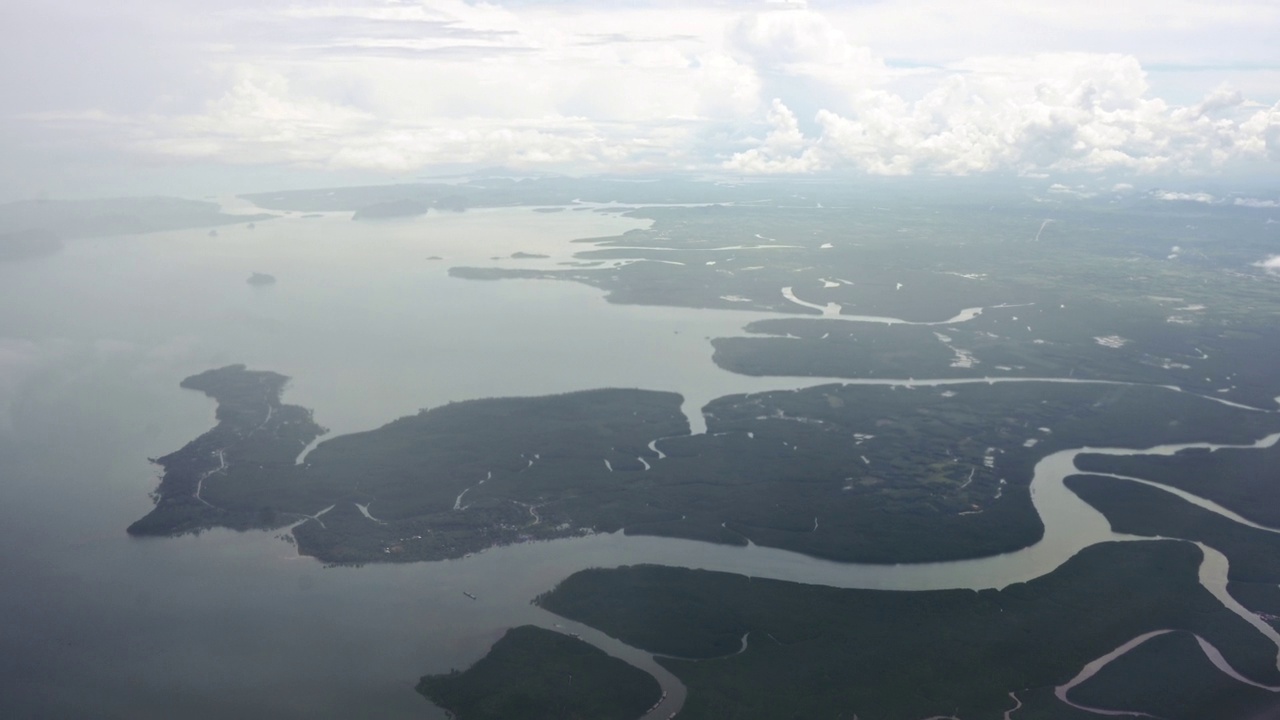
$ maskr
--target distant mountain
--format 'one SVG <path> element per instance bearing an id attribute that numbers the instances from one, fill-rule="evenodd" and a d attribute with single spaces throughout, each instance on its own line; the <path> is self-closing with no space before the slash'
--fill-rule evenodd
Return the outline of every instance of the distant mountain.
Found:
<path id="1" fill-rule="evenodd" d="M 234 215 L 223 213 L 216 203 L 169 197 L 136 197 L 86 200 L 37 200 L 0 204 L 0 233 L 34 230 L 46 231 L 68 240 L 79 238 L 143 233 L 190 228 L 219 226 L 268 219 L 274 216 L 268 214 Z"/>

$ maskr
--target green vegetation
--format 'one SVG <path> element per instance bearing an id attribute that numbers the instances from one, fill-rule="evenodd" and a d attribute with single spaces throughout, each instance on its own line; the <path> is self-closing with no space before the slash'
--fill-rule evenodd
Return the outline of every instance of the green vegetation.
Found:
<path id="1" fill-rule="evenodd" d="M 487 655 L 466 671 L 423 677 L 416 688 L 419 692 L 460 720 L 634 720 L 659 701 L 661 691 L 657 681 L 650 675 L 578 639 L 534 626 L 522 626 L 508 630 Z"/>
<path id="2" fill-rule="evenodd" d="M 1264 408 L 1273 408 L 1280 384 L 1265 359 L 1280 354 L 1280 338 L 1256 324 L 1248 333 L 1233 319 L 1230 330 L 1216 323 L 1182 324 L 1167 322 L 1171 303 L 1143 302 L 1117 313 L 1113 303 L 1082 298 L 1063 305 L 1042 303 L 1029 307 L 988 310 L 973 321 L 945 326 L 875 325 L 816 319 L 778 319 L 753 322 L 745 328 L 754 336 L 713 339 L 716 365 L 739 374 L 863 378 L 1057 377 L 1178 386 L 1184 390 Z M 1123 338 L 1121 347 L 1105 345 L 1095 338 Z"/>
<path id="3" fill-rule="evenodd" d="M 1280 442 L 1267 448 L 1223 448 L 1212 451 L 1200 449 L 1185 450 L 1170 456 L 1151 455 L 1115 456 L 1088 454 L 1077 457 L 1076 466 L 1084 472 L 1107 473 L 1140 478 L 1179 489 L 1212 501 L 1254 522 L 1280 528 L 1280 498 L 1275 491 L 1280 482 Z"/>
<path id="4" fill-rule="evenodd" d="M 1246 526 L 1202 508 L 1162 490 L 1130 481 L 1094 475 L 1076 475 L 1065 479 L 1067 487 L 1104 514 L 1116 532 L 1149 537 L 1173 537 L 1203 543 L 1225 554 L 1230 562 L 1229 580 L 1246 583 L 1280 583 L 1280 534 Z"/>
<path id="5" fill-rule="evenodd" d="M 1180 629 L 1198 634 L 1212 642 L 1241 673 L 1262 682 L 1278 681 L 1274 646 L 1238 616 L 1223 607 L 1197 581 L 1200 551 L 1186 542 L 1106 543 L 1088 548 L 1049 575 L 997 591 L 939 591 L 901 592 L 839 589 L 749 578 L 730 574 L 650 566 L 579 572 L 539 600 L 543 608 L 590 625 L 633 645 L 655 653 L 707 660 L 659 659 L 688 686 L 689 694 L 680 718 L 845 718 L 997 717 L 1015 704 L 1007 693 L 1064 684 L 1084 665 L 1139 635 L 1160 629 Z M 748 649 L 723 658 L 737 648 L 742 634 L 749 633 Z"/>
<path id="6" fill-rule="evenodd" d="M 679 395 L 639 390 L 599 390 L 546 397 L 489 399 L 452 404 L 400 419 L 376 430 L 332 439 L 317 446 L 302 466 L 292 461 L 319 429 L 287 424 L 249 432 L 278 398 L 280 375 L 263 385 L 241 368 L 219 370 L 217 396 L 231 402 L 208 437 L 160 461 L 183 472 L 166 473 L 158 509 L 131 530 L 155 535 L 218 525 L 245 527 L 270 526 L 327 511 L 322 518 L 294 528 L 300 552 L 333 562 L 432 560 L 465 555 L 494 545 L 615 530 L 734 544 L 754 543 L 838 560 L 888 563 L 970 558 L 1014 550 L 1038 541 L 1043 529 L 1027 492 L 1037 460 L 1060 448 L 1119 443 L 1141 446 L 1197 439 L 1227 441 L 1253 438 L 1280 423 L 1273 415 L 1245 412 L 1178 392 L 1142 387 L 1034 383 L 958 386 L 953 389 L 838 386 L 720 398 L 705 407 L 708 433 L 689 437 Z M 187 386 L 212 391 L 207 383 L 189 379 Z M 245 385 L 258 395 L 230 392 Z M 244 421 L 225 430 L 227 417 Z M 1146 420 L 1159 411 L 1162 424 Z"/>
<path id="7" fill-rule="evenodd" d="M 1096 675 L 1073 689 L 1068 696 L 1071 701 L 1086 706 L 1152 716 L 1169 720 L 1200 720 L 1204 718 L 1274 718 L 1280 711 L 1280 695 L 1241 683 L 1219 671 L 1208 659 L 1193 635 L 1186 632 L 1172 632 L 1154 637 L 1109 663 Z"/>
<path id="8" fill-rule="evenodd" d="M 754 323 L 747 329 L 760 336 L 716 339 L 716 362 L 729 370 L 752 375 L 847 377 L 1069 377 L 1177 385 L 1190 391 L 1260 407 L 1273 407 L 1280 383 L 1268 360 L 1280 354 L 1280 339 L 1273 330 L 1280 316 L 1274 278 L 1252 264 L 1274 252 L 1273 235 L 1259 214 L 1242 208 L 1190 207 L 1137 199 L 1113 204 L 1081 201 L 1036 203 L 995 192 L 980 198 L 928 199 L 855 195 L 849 190 L 815 187 L 810 197 L 824 207 L 779 207 L 779 203 L 641 208 L 628 214 L 653 221 L 652 228 L 594 240 L 574 257 L 580 265 L 558 269 L 454 267 L 454 277 L 482 280 L 511 278 L 569 280 L 601 288 L 614 303 L 748 310 L 815 316 L 828 304 L 839 305 L 839 314 L 893 317 L 915 322 L 946 322 L 966 308 L 986 307 L 985 313 L 970 322 L 926 327 L 778 318 Z"/>
<path id="9" fill-rule="evenodd" d="M 214 484 L 232 476 L 252 475 L 252 481 L 270 484 L 274 475 L 288 475 L 300 450 L 325 431 L 313 421 L 309 410 L 279 402 L 287 378 L 276 373 L 249 371 L 242 365 L 232 365 L 186 378 L 181 386 L 203 392 L 217 401 L 216 426 L 177 451 L 152 461 L 165 469 L 156 493 L 157 506 L 148 514 L 128 527 L 130 535 L 174 535 L 219 526 L 241 529 L 278 527 L 299 519 L 299 514 L 272 503 L 214 505 L 205 496 Z"/>

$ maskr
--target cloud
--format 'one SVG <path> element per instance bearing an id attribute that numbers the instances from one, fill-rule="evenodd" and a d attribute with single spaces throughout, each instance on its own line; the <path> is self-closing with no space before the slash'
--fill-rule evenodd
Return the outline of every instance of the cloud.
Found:
<path id="1" fill-rule="evenodd" d="M 1164 201 L 1179 202 L 1183 201 L 1196 202 L 1210 204 L 1217 202 L 1216 198 L 1210 194 L 1202 192 L 1191 193 L 1170 191 L 1156 191 L 1151 195 L 1156 199 Z"/>
<path id="2" fill-rule="evenodd" d="M 1272 255 L 1266 259 L 1253 264 L 1253 266 L 1261 268 L 1270 274 L 1276 275 L 1280 275 L 1280 255 Z"/>
<path id="3" fill-rule="evenodd" d="M 961 175 L 1001 170 L 1030 174 L 1046 171 L 1071 172 L 1204 172 L 1237 160 L 1258 160 L 1280 148 L 1280 112 L 1273 108 L 1247 114 L 1243 119 L 1229 115 L 1243 104 L 1233 92 L 1216 92 L 1195 106 L 1179 107 L 1149 96 L 1146 75 L 1137 60 L 1131 56 L 1070 53 L 1027 57 L 977 58 L 954 65 L 955 72 L 913 102 L 881 88 L 860 89 L 851 97 L 849 113 L 820 110 L 815 118 L 821 132 L 797 152 L 819 167 L 849 167 L 875 174 L 908 174 L 919 172 Z M 725 165 L 739 168 L 744 152 Z M 772 166 L 783 164 L 786 159 L 774 156 Z"/>
<path id="4" fill-rule="evenodd" d="M 601 170 L 617 166 L 660 167 L 659 159 L 668 162 L 691 134 L 688 120 L 612 124 L 575 117 L 554 115 L 516 120 L 476 117 L 393 120 L 296 92 L 286 78 L 247 67 L 238 69 L 236 81 L 226 94 L 196 114 L 131 122 L 129 118 L 115 118 L 116 133 L 131 135 L 134 149 L 156 156 L 247 165 L 274 163 L 329 170 L 350 169 L 409 172 L 434 165 L 463 164 L 560 167 Z"/>
<path id="5" fill-rule="evenodd" d="M 1272 40 L 1280 26 L 1280 6 L 1253 0 L 1206 6 L 1193 2 L 1144 0 L 1107 8 L 1055 1 L 1017 5 L 985 0 L 963 10 L 943 0 L 887 0 L 871 3 L 625 3 L 332 0 L 322 4 L 240 0 L 132 0 L 120 9 L 88 11 L 72 0 L 24 4 L 0 32 L 0 79 L 18 89 L 0 102 L 0 154 L 33 159 L 30 169 L 11 162 L 3 181 L 18 188 L 61 157 L 131 157 L 139 164 L 191 163 L 408 173 L 456 163 L 527 165 L 566 170 L 718 170 L 762 174 L 848 171 L 893 175 L 1007 172 L 1036 177 L 1073 173 L 1124 174 L 1203 173 L 1280 161 L 1280 117 Z M 1169 76 L 1198 76 L 1184 67 L 1217 62 L 1195 93 L 1176 100 L 1158 91 Z M 67 63 L 54 38 L 85 49 L 87 62 Z"/>
<path id="6" fill-rule="evenodd" d="M 821 161 L 811 147 L 805 149 L 808 144 L 799 128 L 796 116 L 778 99 L 774 98 L 768 116 L 771 129 L 759 146 L 747 151 L 735 154 L 725 165 L 729 169 L 745 173 L 774 174 L 786 174 L 807 173 L 823 169 Z"/>
<path id="7" fill-rule="evenodd" d="M 1274 200 L 1265 200 L 1253 198 L 1236 198 L 1233 202 L 1234 205 L 1243 207 L 1254 208 L 1276 208 L 1280 207 L 1280 201 Z"/>
<path id="8" fill-rule="evenodd" d="M 1097 193 L 1088 190 L 1082 186 L 1077 186 L 1073 187 L 1064 185 L 1060 183 L 1053 183 L 1047 189 L 1047 193 L 1067 195 L 1083 198 L 1090 198 L 1095 197 Z"/>

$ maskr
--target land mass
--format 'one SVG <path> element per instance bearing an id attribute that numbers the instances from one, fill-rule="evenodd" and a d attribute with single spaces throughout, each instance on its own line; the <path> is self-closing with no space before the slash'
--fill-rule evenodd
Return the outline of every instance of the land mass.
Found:
<path id="1" fill-rule="evenodd" d="M 1104 666 L 1099 673 L 1071 690 L 1068 699 L 1083 706 L 1171 720 L 1199 720 L 1205 718 L 1263 718 L 1280 716 L 1280 697 L 1275 693 L 1239 682 L 1222 672 L 1209 661 L 1194 634 L 1184 631 L 1176 631 L 1155 636 Z"/>
<path id="2" fill-rule="evenodd" d="M 251 475 L 255 480 L 269 485 L 277 475 L 287 474 L 300 450 L 325 431 L 312 420 L 311 412 L 301 407 L 281 404 L 280 395 L 288 379 L 276 373 L 248 370 L 242 365 L 232 365 L 185 378 L 180 386 L 202 392 L 219 402 L 216 412 L 217 425 L 177 451 L 153 460 L 164 469 L 155 494 L 156 507 L 127 528 L 131 535 L 176 535 L 219 526 L 240 529 L 277 527 L 302 519 L 298 512 L 287 512 L 276 506 L 252 501 L 214 505 L 203 494 L 234 468 L 237 475 Z"/>
<path id="3" fill-rule="evenodd" d="M 1165 456 L 1157 455 L 1112 456 L 1097 454 L 1083 454 L 1076 458 L 1076 466 L 1084 472 L 1112 474 L 1139 478 L 1181 490 L 1212 501 L 1254 522 L 1280 528 L 1280 498 L 1275 491 L 1280 485 L 1280 442 L 1264 448 L 1246 448 L 1192 449 Z"/>
<path id="4" fill-rule="evenodd" d="M 1196 633 L 1220 650 L 1234 669 L 1257 682 L 1277 682 L 1276 646 L 1216 600 L 1197 580 L 1201 551 L 1187 542 L 1105 543 L 1088 548 L 1046 576 L 998 590 L 892 591 L 838 589 L 686 569 L 646 566 L 578 572 L 538 600 L 545 609 L 592 626 L 627 643 L 664 656 L 658 661 L 679 677 L 690 690 L 680 717 L 688 719 L 811 717 L 908 718 L 938 717 L 997 718 L 1016 704 L 1010 693 L 1065 684 L 1086 664 L 1144 633 L 1170 629 Z M 738 653 L 744 633 L 750 637 L 746 648 Z"/>
<path id="5" fill-rule="evenodd" d="M 1250 527 L 1203 508 L 1161 489 L 1121 479 L 1094 475 L 1074 475 L 1065 479 L 1066 486 L 1103 514 L 1116 532 L 1149 537 L 1174 537 L 1203 543 L 1223 553 L 1229 561 L 1228 579 L 1234 582 L 1280 584 L 1280 531 Z"/>
<path id="6" fill-rule="evenodd" d="M 1028 383 L 922 388 L 840 385 L 719 398 L 703 409 L 709 432 L 690 436 L 679 394 L 612 388 L 533 398 L 499 398 L 454 403 L 396 420 L 378 429 L 323 441 L 298 465 L 297 454 L 323 431 L 303 408 L 279 404 L 284 377 L 231 366 L 183 381 L 219 400 L 218 427 L 158 462 L 165 467 L 156 509 L 129 529 L 136 534 L 175 534 L 210 527 L 275 527 L 311 518 L 292 529 L 300 552 L 330 562 L 438 560 L 510 543 L 602 532 L 657 535 L 742 545 L 749 542 L 837 560 L 883 563 L 932 561 L 987 556 L 1022 548 L 1040 539 L 1043 529 L 1028 492 L 1036 461 L 1058 449 L 1121 443 L 1138 447 L 1193 440 L 1242 441 L 1274 429 L 1280 419 L 1160 388 L 1076 384 Z M 1145 421 L 1159 411 L 1163 424 Z"/>
<path id="7" fill-rule="evenodd" d="M 274 217 L 270 214 L 238 215 L 223 213 L 216 203 L 167 197 L 138 197 L 88 200 L 35 200 L 0 204 L 0 233 L 36 230 L 53 234 L 64 240 L 227 225 L 265 220 Z"/>
<path id="8" fill-rule="evenodd" d="M 466 671 L 424 676 L 417 685 L 417 691 L 460 720 L 634 720 L 659 702 L 662 689 L 652 676 L 576 638 L 534 626 L 522 626 L 508 630 L 481 660 Z"/>

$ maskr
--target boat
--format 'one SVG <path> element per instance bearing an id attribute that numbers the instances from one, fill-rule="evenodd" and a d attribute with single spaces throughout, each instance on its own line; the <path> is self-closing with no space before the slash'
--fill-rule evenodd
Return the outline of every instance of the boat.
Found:
<path id="1" fill-rule="evenodd" d="M 469 592 L 463 590 L 463 594 L 469 598 L 473 600 L 477 600 L 479 598 L 473 594 Z"/>

